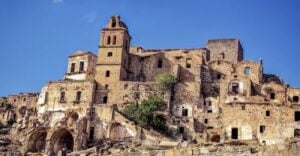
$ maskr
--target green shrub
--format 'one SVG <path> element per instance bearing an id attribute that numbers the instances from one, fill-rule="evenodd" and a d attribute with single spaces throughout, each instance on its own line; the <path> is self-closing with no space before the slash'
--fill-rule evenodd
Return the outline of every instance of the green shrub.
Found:
<path id="1" fill-rule="evenodd" d="M 176 77 L 172 74 L 168 72 L 164 72 L 159 74 L 155 77 L 155 80 L 157 89 L 163 92 L 164 92 L 172 88 L 172 87 L 176 82 Z"/>
<path id="2" fill-rule="evenodd" d="M 138 125 L 144 128 L 152 128 L 156 130 L 161 131 L 165 130 L 165 124 L 166 120 L 163 116 L 158 114 L 159 111 L 165 111 L 167 107 L 167 105 L 163 100 L 162 98 L 155 96 L 150 96 L 147 100 L 143 100 L 140 105 L 136 106 L 135 104 L 131 104 L 126 106 L 123 111 L 124 115 L 131 120 L 135 121 Z"/>

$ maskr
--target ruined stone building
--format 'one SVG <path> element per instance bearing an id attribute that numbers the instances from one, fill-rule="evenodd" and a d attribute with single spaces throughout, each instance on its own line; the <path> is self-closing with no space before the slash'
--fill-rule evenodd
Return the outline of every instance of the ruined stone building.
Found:
<path id="1" fill-rule="evenodd" d="M 238 39 L 225 39 L 209 40 L 204 48 L 161 49 L 145 49 L 139 46 L 130 46 L 131 38 L 128 27 L 118 16 L 112 16 L 106 26 L 101 30 L 100 37 L 98 55 L 83 51 L 78 51 L 69 56 L 66 72 L 62 80 L 50 81 L 42 88 L 40 93 L 23 93 L 6 97 L 5 102 L 1 102 L 0 115 L 0 120 L 4 125 L 9 119 L 11 123 L 10 133 L 11 142 L 18 143 L 17 150 L 22 153 L 43 153 L 49 155 L 59 155 L 64 149 L 70 155 L 95 149 L 94 155 L 99 151 L 98 143 L 104 140 L 139 142 L 143 145 L 168 146 L 179 146 L 184 142 L 188 146 L 208 143 L 212 146 L 234 142 L 241 142 L 257 146 L 270 146 L 277 145 L 288 149 L 291 144 L 300 141 L 300 89 L 291 87 L 283 82 L 278 76 L 264 73 L 262 60 L 254 61 L 244 59 L 244 52 L 241 44 Z M 169 92 L 163 98 L 168 104 L 168 126 L 176 129 L 175 138 L 171 138 L 152 130 L 141 128 L 121 114 L 122 110 L 127 104 L 139 102 L 158 92 L 155 86 L 155 76 L 164 72 L 172 73 L 178 81 Z M 12 109 L 4 108 L 4 104 L 10 104 Z"/>

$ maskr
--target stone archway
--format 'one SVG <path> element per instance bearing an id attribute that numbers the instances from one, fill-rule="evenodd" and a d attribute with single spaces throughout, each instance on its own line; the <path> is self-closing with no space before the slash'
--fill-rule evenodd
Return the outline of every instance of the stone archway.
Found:
<path id="1" fill-rule="evenodd" d="M 62 128 L 53 133 L 52 138 L 51 136 L 51 141 L 53 152 L 57 155 L 59 151 L 64 151 L 68 153 L 73 151 L 74 147 L 74 138 L 71 132 L 70 132 L 66 129 Z"/>
<path id="2" fill-rule="evenodd" d="M 37 153 L 41 153 L 44 152 L 46 144 L 47 131 L 45 130 L 40 130 L 33 132 L 29 137 L 27 143 L 27 152 Z"/>

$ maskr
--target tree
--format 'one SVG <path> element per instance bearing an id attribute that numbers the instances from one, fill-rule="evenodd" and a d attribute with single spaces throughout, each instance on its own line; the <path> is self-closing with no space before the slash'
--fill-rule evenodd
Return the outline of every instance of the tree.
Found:
<path id="1" fill-rule="evenodd" d="M 144 128 L 152 128 L 159 131 L 164 131 L 166 127 L 165 122 L 167 121 L 166 120 L 163 115 L 159 114 L 160 111 L 165 111 L 166 107 L 167 109 L 167 104 L 164 102 L 162 98 L 155 96 L 151 96 L 147 99 L 142 101 L 138 108 L 136 105 L 132 104 L 126 106 L 123 111 L 124 115 L 131 120 L 135 121 L 138 125 Z"/>
<path id="2" fill-rule="evenodd" d="M 171 89 L 176 82 L 176 77 L 172 74 L 168 72 L 164 72 L 159 74 L 155 77 L 155 80 L 157 89 L 161 91 L 162 92 L 164 92 Z"/>

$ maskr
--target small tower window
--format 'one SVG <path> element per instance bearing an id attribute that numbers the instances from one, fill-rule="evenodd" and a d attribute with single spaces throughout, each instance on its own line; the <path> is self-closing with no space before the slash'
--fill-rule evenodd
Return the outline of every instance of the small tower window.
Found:
<path id="1" fill-rule="evenodd" d="M 109 85 L 107 84 L 105 84 L 105 89 L 109 89 Z"/>
<path id="2" fill-rule="evenodd" d="M 107 45 L 110 45 L 111 43 L 111 38 L 112 37 L 108 36 L 107 41 Z"/>
<path id="3" fill-rule="evenodd" d="M 23 101 L 26 102 L 26 98 L 23 98 Z"/>
<path id="4" fill-rule="evenodd" d="M 113 43 L 111 44 L 116 45 L 116 36 L 114 36 L 113 39 Z"/>
<path id="5" fill-rule="evenodd" d="M 65 92 L 61 92 L 60 95 L 60 102 L 64 102 L 65 100 Z"/>
<path id="6" fill-rule="evenodd" d="M 71 73 L 75 72 L 75 63 L 72 63 L 71 66 L 71 70 L 70 71 Z"/>
<path id="7" fill-rule="evenodd" d="M 113 53 L 112 52 L 108 52 L 107 55 L 107 57 L 112 57 Z"/>
<path id="8" fill-rule="evenodd" d="M 158 68 L 162 68 L 163 64 L 163 63 L 162 59 L 159 59 L 158 62 Z"/>
<path id="9" fill-rule="evenodd" d="M 80 102 L 81 98 L 81 91 L 77 91 L 76 93 L 76 97 L 75 101 L 78 102 Z"/>
<path id="10" fill-rule="evenodd" d="M 110 77 L 110 71 L 106 71 L 105 77 Z"/>
<path id="11" fill-rule="evenodd" d="M 105 103 L 106 104 L 108 100 L 108 98 L 109 97 L 105 96 L 103 98 L 103 103 Z"/>
<path id="12" fill-rule="evenodd" d="M 250 67 L 246 67 L 244 73 L 245 71 L 245 75 L 248 76 L 249 76 L 251 72 L 251 68 Z"/>
<path id="13" fill-rule="evenodd" d="M 80 65 L 79 71 L 84 71 L 84 62 L 82 61 L 81 60 Z"/>
<path id="14" fill-rule="evenodd" d="M 204 122 L 206 125 L 208 123 L 208 119 L 205 119 Z"/>
<path id="15" fill-rule="evenodd" d="M 269 99 L 274 100 L 276 97 L 275 91 L 271 88 L 267 88 L 266 93 L 267 91 L 267 95 Z"/>
<path id="16" fill-rule="evenodd" d="M 112 18 L 112 24 L 111 25 L 113 28 L 116 27 L 116 22 L 115 18 Z"/>

